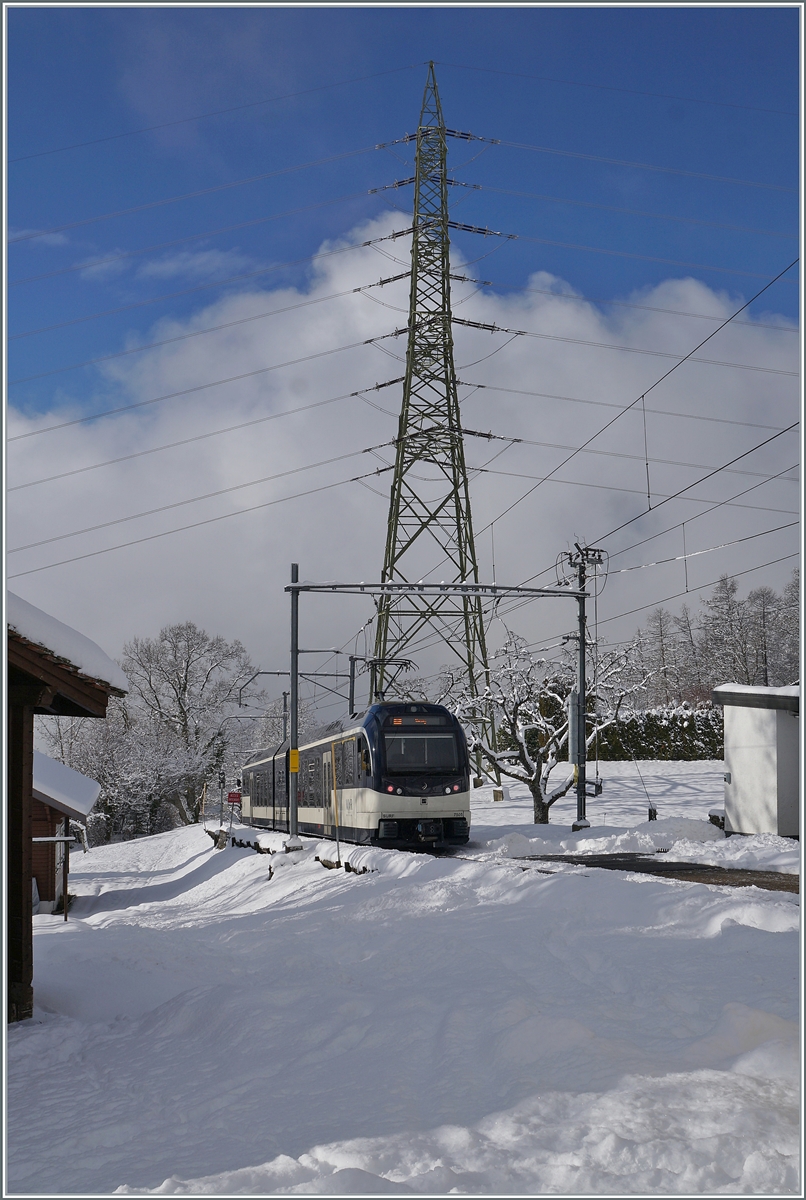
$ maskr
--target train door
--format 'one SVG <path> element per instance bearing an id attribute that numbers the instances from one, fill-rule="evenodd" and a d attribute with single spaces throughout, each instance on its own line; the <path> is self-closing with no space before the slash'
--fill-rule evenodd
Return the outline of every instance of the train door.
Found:
<path id="1" fill-rule="evenodd" d="M 333 836 L 335 822 L 333 784 L 333 775 L 332 754 L 330 750 L 323 752 L 322 763 L 322 796 L 324 832 L 327 836 Z"/>

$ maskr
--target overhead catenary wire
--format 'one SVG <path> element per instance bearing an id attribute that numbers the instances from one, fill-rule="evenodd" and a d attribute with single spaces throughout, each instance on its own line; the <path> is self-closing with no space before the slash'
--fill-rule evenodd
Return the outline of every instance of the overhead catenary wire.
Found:
<path id="1" fill-rule="evenodd" d="M 674 364 L 661 376 L 651 384 L 643 389 L 640 395 L 624 407 L 594 433 L 579 447 L 504 510 L 496 515 L 492 520 L 497 521 L 509 513 L 597 438 L 634 407 L 638 402 L 661 384 L 709 341 L 713 338 L 737 316 L 746 309 L 799 261 L 797 257 L 773 279 L 762 287 L 758 292 L 727 318 L 692 349 L 689 353 Z M 485 532 L 489 524 L 477 532 L 478 534 Z"/>
<path id="2" fill-rule="evenodd" d="M 474 430 L 465 427 L 461 431 L 461 435 L 457 433 L 450 435 L 455 437 L 462 436 L 494 441 L 502 441 L 513 445 L 533 446 L 543 448 L 567 450 L 574 449 L 572 445 L 525 438 L 521 437 Z M 701 470 L 710 469 L 709 465 L 678 460 L 671 460 L 634 454 L 623 451 L 607 450 L 599 450 L 587 448 L 584 453 L 601 457 L 625 459 L 632 461 L 648 462 L 657 465 L 673 466 Z M 729 471 L 726 473 L 764 477 L 765 480 L 769 478 L 768 472 L 739 471 Z M 470 469 L 481 471 L 486 469 L 486 465 Z"/>
<path id="3" fill-rule="evenodd" d="M 728 468 L 737 462 L 769 444 L 786 433 L 790 432 L 799 426 L 800 422 L 794 422 L 789 426 L 768 438 L 750 449 L 735 457 L 719 467 L 714 469 L 699 479 L 657 502 L 653 511 L 672 500 L 681 497 L 687 491 Z M 600 542 L 645 516 L 647 512 L 642 512 L 624 522 L 607 533 L 601 535 L 593 540 L 597 543 Z"/>
<path id="4" fill-rule="evenodd" d="M 633 488 L 612 484 L 596 484 L 587 480 L 569 479 L 561 479 L 554 477 L 547 481 L 556 486 L 564 486 L 631 495 L 645 496 L 645 490 L 641 488 Z M 798 511 L 794 509 L 754 505 L 738 504 L 730 501 L 724 503 L 724 507 L 735 507 L 750 510 L 794 515 Z M 484 467 L 469 467 L 468 471 L 477 474 L 490 474 L 507 478 L 525 479 L 535 479 L 534 475 L 525 475 L 521 473 L 496 470 Z M 711 500 L 705 498 L 689 497 L 689 503 L 698 503 L 713 504 Z M 547 568 L 539 574 L 548 574 L 554 568 Z M 696 517 L 690 517 L 686 519 L 690 521 Z M 524 586 L 526 581 L 520 581 Z"/>
<path id="5" fill-rule="evenodd" d="M 717 509 L 728 506 L 733 506 L 738 499 L 777 479 L 788 470 L 795 469 L 788 466 L 781 472 L 746 488 L 725 500 L 713 503 L 711 507 L 686 518 L 686 523 L 690 524 Z M 611 559 L 639 547 L 680 527 L 682 522 L 660 531 L 609 555 Z M 554 571 L 554 566 L 546 568 L 523 581 L 524 585 L 531 583 Z M 755 511 L 785 511 L 774 509 L 745 505 L 738 506 L 751 508 Z M 506 611 L 511 612 L 521 607 L 524 602 L 518 601 L 512 603 Z"/>
<path id="6" fill-rule="evenodd" d="M 608 574 L 615 575 L 634 572 L 672 563 L 686 561 L 690 559 L 731 547 L 755 539 L 793 528 L 799 525 L 799 521 L 794 521 L 772 528 L 774 529 L 765 530 L 700 550 L 689 552 L 648 563 L 637 564 L 623 568 L 609 569 Z"/>
<path id="7" fill-rule="evenodd" d="M 698 592 L 717 585 L 721 580 L 715 579 L 703 584 L 695 586 L 689 588 L 688 592 L 684 591 L 655 600 L 649 603 L 624 612 L 618 613 L 606 618 L 600 619 L 600 625 L 609 623 L 648 609 L 655 608 L 672 600 L 681 598 L 694 592 Z M 801 556 L 798 551 L 744 570 L 731 573 L 731 578 L 736 579 Z"/>
<path id="8" fill-rule="evenodd" d="M 698 520 L 709 513 L 727 505 L 744 495 L 786 475 L 789 470 L 798 470 L 799 464 L 797 462 L 774 475 L 768 476 L 760 482 L 752 485 L 727 500 L 714 503 L 712 507 L 687 518 L 685 522 L 680 522 L 665 529 L 652 534 L 631 545 L 620 550 L 610 552 L 609 556 L 611 560 L 626 553 L 679 528 L 687 523 L 691 524 L 694 520 Z"/>

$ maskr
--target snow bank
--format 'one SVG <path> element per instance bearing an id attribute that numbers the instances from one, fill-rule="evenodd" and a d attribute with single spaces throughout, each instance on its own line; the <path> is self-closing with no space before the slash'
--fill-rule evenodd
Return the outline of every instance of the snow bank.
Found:
<path id="1" fill-rule="evenodd" d="M 71 921 L 44 915 L 35 917 L 35 1019 L 8 1028 L 7 1187 L 12 1193 L 294 1194 L 471 1193 L 797 1193 L 798 895 L 577 868 L 546 874 L 483 847 L 512 835 L 534 842 L 530 811 L 515 794 L 504 804 L 474 794 L 473 844 L 447 857 L 344 845 L 340 856 L 353 870 L 326 870 L 315 856 L 334 856 L 335 844 L 303 838 L 303 850 L 286 855 L 281 834 L 262 835 L 276 854 L 229 846 L 218 852 L 199 825 L 89 851 L 73 864 Z M 666 819 L 695 818 L 712 785 L 666 764 Z M 575 835 L 559 823 L 539 830 L 550 849 Z M 740 839 L 676 842 L 716 854 Z M 622 836 L 607 825 L 584 836 Z M 674 814 L 669 795 L 689 797 Z"/>
<path id="2" fill-rule="evenodd" d="M 108 683 L 114 688 L 126 693 L 129 689 L 128 680 L 118 665 L 95 643 L 80 633 L 12 593 L 7 592 L 6 609 L 8 626 L 27 640 L 48 650 L 57 657 L 70 663 L 84 675 Z"/>
<path id="3" fill-rule="evenodd" d="M 494 839 L 486 844 L 486 849 L 513 858 L 522 858 L 543 854 L 602 854 L 631 853 L 648 854 L 675 849 L 684 842 L 689 851 L 688 858 L 698 858 L 698 844 L 726 839 L 724 832 L 709 822 L 677 817 L 644 822 L 630 829 L 622 830 L 590 829 L 573 835 L 556 827 L 552 831 L 553 836 L 529 838 L 519 833 L 511 833 L 500 839 Z"/>
<path id="4" fill-rule="evenodd" d="M 492 1114 L 471 1127 L 445 1126 L 426 1133 L 411 1132 L 387 1138 L 359 1139 L 316 1146 L 296 1159 L 283 1155 L 262 1165 L 184 1181 L 172 1176 L 155 1189 L 118 1188 L 116 1194 L 202 1195 L 353 1194 L 462 1194 L 481 1195 L 592 1194 L 796 1193 L 798 1185 L 798 1104 L 794 1087 L 706 1070 L 657 1078 L 629 1077 L 606 1095 L 552 1093 L 534 1097 L 509 1110 Z"/>

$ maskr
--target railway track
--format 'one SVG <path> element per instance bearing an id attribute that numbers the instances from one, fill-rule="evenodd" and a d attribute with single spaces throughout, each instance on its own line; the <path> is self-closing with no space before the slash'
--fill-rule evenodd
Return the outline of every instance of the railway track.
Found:
<path id="1" fill-rule="evenodd" d="M 735 887 L 754 886 L 767 890 L 799 893 L 799 875 L 789 873 L 722 867 L 699 863 L 674 861 L 637 854 L 619 854 L 585 855 L 539 855 L 517 860 L 522 861 L 553 863 L 562 863 L 644 874 L 687 881 Z"/>

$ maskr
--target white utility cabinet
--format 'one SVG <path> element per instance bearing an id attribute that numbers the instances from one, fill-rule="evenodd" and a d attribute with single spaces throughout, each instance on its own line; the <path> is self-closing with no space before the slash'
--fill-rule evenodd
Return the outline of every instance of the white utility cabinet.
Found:
<path id="1" fill-rule="evenodd" d="M 744 834 L 770 833 L 782 836 L 799 837 L 799 685 L 775 688 L 726 683 L 714 689 L 712 695 L 713 703 L 724 706 L 725 832 Z"/>

